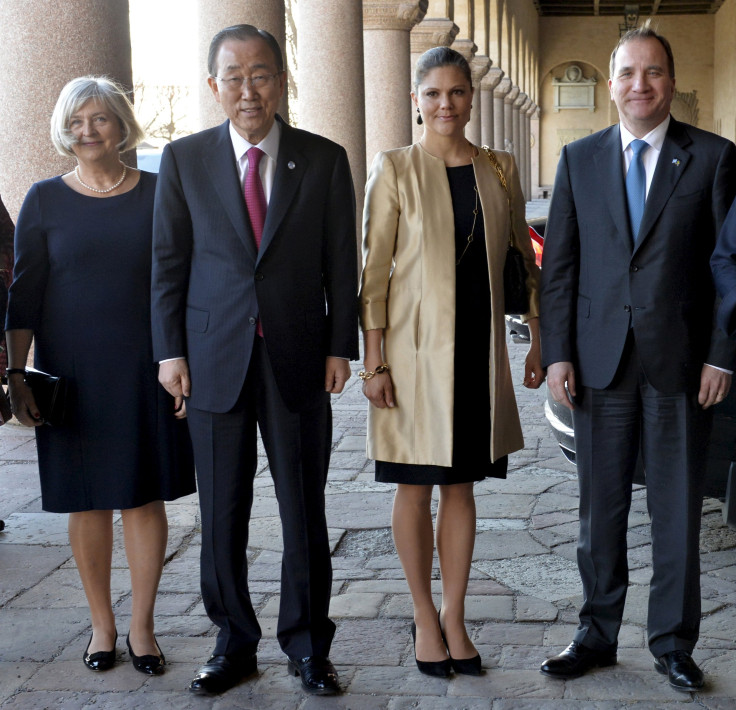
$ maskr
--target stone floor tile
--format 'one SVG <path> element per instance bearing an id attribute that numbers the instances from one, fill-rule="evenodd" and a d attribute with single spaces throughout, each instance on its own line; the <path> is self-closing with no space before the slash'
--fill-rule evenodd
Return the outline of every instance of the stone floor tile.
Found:
<path id="1" fill-rule="evenodd" d="M 333 596 L 330 602 L 330 616 L 334 618 L 374 618 L 378 616 L 380 608 L 385 598 L 385 594 L 375 593 L 347 593 Z"/>

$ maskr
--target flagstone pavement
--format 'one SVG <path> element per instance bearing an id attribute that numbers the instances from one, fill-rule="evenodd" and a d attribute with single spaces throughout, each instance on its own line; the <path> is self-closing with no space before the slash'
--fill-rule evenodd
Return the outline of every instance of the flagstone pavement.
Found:
<path id="1" fill-rule="evenodd" d="M 706 499 L 703 515 L 702 550 L 703 624 L 695 657 L 707 674 L 707 689 L 692 696 L 674 691 L 653 669 L 645 634 L 647 586 L 651 570 L 645 489 L 636 489 L 630 517 L 629 552 L 631 577 L 617 665 L 565 683 L 540 675 L 539 663 L 568 645 L 575 627 L 580 588 L 575 564 L 577 491 L 575 470 L 558 451 L 543 416 L 544 392 L 516 388 L 527 447 L 510 458 L 509 478 L 476 484 L 478 527 L 467 605 L 469 631 L 482 656 L 485 674 L 478 678 L 458 676 L 449 680 L 422 676 L 414 665 L 409 629 L 411 610 L 409 593 L 393 547 L 390 530 L 392 487 L 374 482 L 372 464 L 365 456 L 365 403 L 355 376 L 342 395 L 333 398 L 335 426 L 331 468 L 327 490 L 327 514 L 333 551 L 334 578 L 331 614 L 338 626 L 331 656 L 339 671 L 344 694 L 335 698 L 306 697 L 295 679 L 287 675 L 285 659 L 276 642 L 274 629 L 279 601 L 280 524 L 265 455 L 260 461 L 251 526 L 250 575 L 252 596 L 264 634 L 258 653 L 258 675 L 217 698 L 194 697 L 185 688 L 213 647 L 214 630 L 204 612 L 198 585 L 200 534 L 196 496 L 167 504 L 170 534 L 157 608 L 157 637 L 168 661 L 164 676 L 149 678 L 135 671 L 119 641 L 117 666 L 105 673 L 90 673 L 80 660 L 90 634 L 87 606 L 67 540 L 66 516 L 41 512 L 33 433 L 14 424 L 0 428 L 0 516 L 7 524 L 0 536 L 0 709 L 5 710 L 56 708 L 62 710 L 155 708 L 159 709 L 346 710 L 564 710 L 662 709 L 683 705 L 720 710 L 736 707 L 736 532 L 723 525 L 718 501 Z M 112 592 L 120 636 L 126 635 L 132 597 L 117 517 Z M 509 343 L 515 383 L 521 383 L 525 346 Z"/>

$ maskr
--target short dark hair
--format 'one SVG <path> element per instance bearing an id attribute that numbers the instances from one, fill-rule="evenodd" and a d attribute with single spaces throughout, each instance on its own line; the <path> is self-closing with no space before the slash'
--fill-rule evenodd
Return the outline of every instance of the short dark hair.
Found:
<path id="1" fill-rule="evenodd" d="M 430 71 L 436 68 L 447 66 L 454 66 L 460 69 L 465 76 L 472 88 L 472 76 L 469 64 L 465 58 L 457 51 L 445 46 L 440 46 L 429 49 L 420 56 L 416 64 L 414 78 L 414 83 L 415 89 L 420 85 Z"/>
<path id="2" fill-rule="evenodd" d="M 628 42 L 638 40 L 654 39 L 660 42 L 664 49 L 667 57 L 669 74 L 671 78 L 675 79 L 675 69 L 673 52 L 669 41 L 663 36 L 658 33 L 651 27 L 649 18 L 642 26 L 628 31 L 621 38 L 611 54 L 609 69 L 609 75 L 612 80 L 614 77 L 615 63 L 615 59 L 617 52 L 622 46 Z"/>
<path id="3" fill-rule="evenodd" d="M 248 24 L 238 24 L 220 30 L 213 38 L 210 44 L 208 55 L 207 68 L 210 76 L 216 76 L 216 65 L 217 55 L 222 44 L 228 40 L 248 41 L 254 39 L 260 39 L 266 42 L 273 53 L 278 72 L 284 71 L 284 64 L 282 51 L 275 37 L 267 31 Z"/>

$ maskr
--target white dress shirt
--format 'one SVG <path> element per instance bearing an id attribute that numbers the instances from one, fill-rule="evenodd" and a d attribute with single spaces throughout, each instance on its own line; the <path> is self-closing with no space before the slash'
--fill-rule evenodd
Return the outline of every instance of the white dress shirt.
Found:
<path id="1" fill-rule="evenodd" d="M 252 147 L 257 147 L 266 154 L 260 161 L 259 170 L 267 206 L 269 203 L 275 175 L 281 134 L 281 128 L 278 121 L 274 121 L 269 133 L 257 144 L 252 144 L 238 133 L 230 121 L 229 130 L 239 175 L 242 193 L 244 189 L 245 179 L 248 171 L 249 163 L 246 153 Z"/>
<path id="2" fill-rule="evenodd" d="M 646 177 L 646 189 L 645 196 L 648 196 L 649 191 L 661 150 L 666 136 L 670 121 L 669 113 L 665 120 L 642 138 L 649 146 L 642 154 L 642 161 L 645 169 Z M 626 129 L 623 123 L 619 123 L 624 161 L 624 174 L 627 174 L 633 155 L 631 144 L 636 137 Z"/>

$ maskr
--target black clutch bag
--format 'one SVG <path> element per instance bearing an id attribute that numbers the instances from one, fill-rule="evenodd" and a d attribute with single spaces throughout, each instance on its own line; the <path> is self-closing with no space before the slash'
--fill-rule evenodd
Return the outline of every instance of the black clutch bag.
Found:
<path id="1" fill-rule="evenodd" d="M 526 314 L 529 310 L 529 299 L 526 282 L 528 275 L 521 252 L 510 243 L 506 255 L 503 276 L 505 314 L 512 315 Z"/>
<path id="2" fill-rule="evenodd" d="M 66 411 L 67 383 L 65 378 L 51 375 L 34 369 L 26 369 L 25 382 L 30 387 L 44 423 L 50 426 L 60 426 L 65 422 Z"/>
<path id="3" fill-rule="evenodd" d="M 514 244 L 513 219 L 512 221 L 503 274 L 504 300 L 504 312 L 508 315 L 523 315 L 529 311 L 529 299 L 526 282 L 528 275 L 523 256 L 519 249 Z M 511 209 L 506 179 L 495 155 L 486 145 L 482 147 L 496 172 L 500 183 L 506 194 L 510 211 Z"/>

